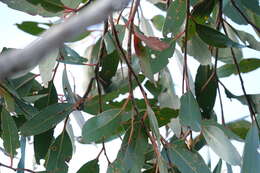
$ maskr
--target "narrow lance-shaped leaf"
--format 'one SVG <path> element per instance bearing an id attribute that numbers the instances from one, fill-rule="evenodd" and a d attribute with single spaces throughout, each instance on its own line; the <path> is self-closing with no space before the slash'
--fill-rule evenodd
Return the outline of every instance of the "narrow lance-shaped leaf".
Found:
<path id="1" fill-rule="evenodd" d="M 92 173 L 99 173 L 99 170 L 98 159 L 93 159 L 95 160 L 92 160 L 83 165 L 77 172 L 78 173 L 89 173 L 87 172 Z"/>
<path id="2" fill-rule="evenodd" d="M 207 143 L 214 152 L 221 158 L 227 162 L 232 165 L 241 165 L 241 158 L 237 150 L 236 149 L 229 140 L 222 130 L 215 126 L 214 126 L 208 125 L 210 126 L 204 126 L 202 130 L 203 134 L 204 137 Z"/>
<path id="3" fill-rule="evenodd" d="M 3 143 L 6 152 L 11 155 L 9 156 L 13 158 L 16 154 L 16 150 L 19 146 L 19 140 L 18 131 L 15 122 L 12 117 L 9 113 L 5 108 L 2 108 L 1 119 L 2 137 L 4 144 Z"/>
<path id="4" fill-rule="evenodd" d="M 213 109 L 215 102 L 217 90 L 217 82 L 216 77 L 214 74 L 214 67 L 210 66 L 211 65 L 204 66 L 200 65 L 197 71 L 195 82 L 195 88 L 196 98 L 200 107 L 203 111 L 202 115 L 203 115 L 204 118 L 210 118 L 211 113 Z"/>
<path id="5" fill-rule="evenodd" d="M 161 139 L 159 128 L 158 122 L 156 117 L 155 114 L 150 106 L 147 106 L 147 112 L 149 121 L 150 127 L 152 131 L 155 135 L 159 146 L 160 143 L 160 139 Z"/>
<path id="6" fill-rule="evenodd" d="M 101 142 L 105 140 L 107 140 L 112 136 L 116 134 L 121 133 L 123 127 L 122 126 L 121 121 L 124 119 L 126 122 L 131 117 L 123 111 L 119 109 L 110 109 L 99 114 L 94 117 L 90 118 L 84 125 L 82 130 L 82 134 L 83 140 L 86 143 L 97 142 Z"/>
<path id="7" fill-rule="evenodd" d="M 244 149 L 243 156 L 243 160 L 242 164 L 241 173 L 254 173 L 257 171 L 255 170 L 260 170 L 260 154 L 258 150 L 259 150 L 260 145 L 259 141 L 260 141 L 259 137 L 259 133 L 255 122 L 253 124 L 246 137 Z"/>
<path id="8" fill-rule="evenodd" d="M 180 28 L 183 23 L 185 19 L 186 13 L 186 1 L 184 0 L 175 0 L 175 1 L 170 3 L 170 7 L 168 8 L 166 18 L 164 22 L 163 31 L 163 36 L 166 37 L 167 35 L 171 33 L 170 37 L 177 34 L 179 31 L 180 33 Z"/>
<path id="9" fill-rule="evenodd" d="M 80 56 L 76 51 L 69 47 L 65 45 L 62 45 L 64 46 L 59 49 L 59 50 L 61 57 L 58 61 L 66 64 L 81 65 L 85 65 L 85 64 L 87 60 L 87 59 Z"/>
<path id="10" fill-rule="evenodd" d="M 189 126 L 192 130 L 196 131 L 200 131 L 201 129 L 201 113 L 199 107 L 199 106 L 191 91 L 188 91 L 182 96 L 180 101 L 181 103 L 179 115 L 180 120 L 181 124 L 185 126 Z"/>
<path id="11" fill-rule="evenodd" d="M 46 158 L 45 166 L 47 171 L 49 172 L 49 171 L 57 173 L 63 173 L 67 172 L 68 168 L 68 166 L 65 162 L 69 162 L 72 156 L 72 144 L 70 139 L 66 131 L 63 131 L 56 139 L 52 145 L 50 146 L 48 154 Z"/>
<path id="12" fill-rule="evenodd" d="M 204 25 L 198 24 L 196 24 L 196 31 L 201 39 L 206 43 L 209 45 L 221 48 L 230 47 L 234 47 L 241 48 L 246 47 L 242 45 L 233 41 L 227 37 L 227 36 L 216 30 L 211 28 Z"/>
<path id="13" fill-rule="evenodd" d="M 44 109 L 39 113 L 36 115 L 31 119 L 24 123 L 20 129 L 21 133 L 25 136 L 36 135 L 44 132 L 54 127 L 72 112 L 73 108 L 74 107 L 70 104 L 66 103 L 62 104 L 63 103 L 58 103 L 49 106 Z"/>
<path id="14" fill-rule="evenodd" d="M 39 35 L 45 31 L 46 29 L 38 25 L 40 25 L 51 26 L 51 24 L 47 23 L 41 23 L 30 21 L 25 21 L 20 24 L 16 24 L 17 27 L 21 30 L 32 35 L 38 36 Z"/>
<path id="15" fill-rule="evenodd" d="M 123 140 L 120 150 L 117 156 L 117 158 L 113 164 L 116 165 L 120 165 L 119 170 L 115 171 L 116 169 L 111 167 L 108 172 L 119 171 L 131 173 L 135 173 L 140 172 L 144 164 L 145 158 L 145 154 L 147 150 L 148 144 L 148 137 L 146 133 L 141 124 L 136 122 L 134 126 L 133 131 L 132 133 L 131 130 L 132 130 L 130 127 L 129 129 L 126 133 Z"/>
<path id="16" fill-rule="evenodd" d="M 169 161 L 175 165 L 176 165 L 179 170 L 184 173 L 210 173 L 210 171 L 208 167 L 205 163 L 203 159 L 198 152 L 194 151 L 190 151 L 187 147 L 184 142 L 180 141 L 173 144 L 169 147 L 166 149 L 164 149 L 162 154 L 167 158 L 167 156 L 169 157 Z"/>

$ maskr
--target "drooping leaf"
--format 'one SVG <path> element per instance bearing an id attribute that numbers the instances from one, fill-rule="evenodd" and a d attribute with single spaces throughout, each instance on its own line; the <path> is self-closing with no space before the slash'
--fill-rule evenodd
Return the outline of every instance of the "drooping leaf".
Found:
<path id="1" fill-rule="evenodd" d="M 236 30 L 237 33 L 239 38 L 240 38 L 241 41 L 245 44 L 249 44 L 248 47 L 249 47 L 256 50 L 260 51 L 260 42 L 256 40 L 256 38 L 254 36 L 247 32 L 240 30 Z"/>
<path id="2" fill-rule="evenodd" d="M 247 73 L 257 69 L 260 67 L 260 59 L 254 58 L 247 58 L 249 59 L 244 59 L 239 62 L 239 68 L 241 73 Z M 235 64 L 226 64 L 218 68 L 217 73 L 218 73 L 218 77 L 227 77 L 233 74 L 238 74 L 237 69 Z"/>
<path id="3" fill-rule="evenodd" d="M 155 135 L 159 146 L 160 143 L 160 139 L 161 139 L 159 128 L 158 122 L 156 118 L 155 114 L 150 106 L 147 106 L 147 112 L 149 121 L 150 127 L 152 131 Z"/>
<path id="4" fill-rule="evenodd" d="M 145 158 L 145 152 L 147 151 L 148 143 L 148 138 L 141 124 L 142 123 L 135 123 L 132 134 L 131 129 L 128 130 L 125 135 L 119 152 L 116 160 L 117 164 L 120 164 L 120 168 L 122 172 L 126 172 L 133 173 L 140 172 L 144 164 Z M 113 169 L 109 168 L 113 173 Z"/>
<path id="5" fill-rule="evenodd" d="M 166 18 L 164 22 L 163 29 L 163 36 L 165 37 L 170 36 L 168 37 L 172 37 L 174 36 L 180 32 L 180 28 L 183 23 L 185 19 L 186 13 L 186 1 L 184 0 L 177 0 L 179 1 L 175 1 L 171 2 L 169 9 L 168 7 Z"/>
<path id="6" fill-rule="evenodd" d="M 0 97 L 1 95 L 4 99 L 4 104 L 6 109 L 10 112 L 14 112 L 15 110 L 15 104 L 14 100 L 15 101 L 11 94 L 4 89 L 5 88 L 0 87 Z"/>
<path id="7" fill-rule="evenodd" d="M 17 27 L 21 30 L 29 34 L 37 36 L 43 33 L 46 29 L 40 26 L 40 25 L 44 25 L 48 27 L 52 25 L 48 23 L 40 23 L 32 21 L 25 21 L 20 24 L 16 24 Z"/>
<path id="8" fill-rule="evenodd" d="M 87 59 L 82 57 L 75 51 L 71 48 L 65 45 L 62 46 L 64 47 L 61 47 L 59 51 L 60 51 L 61 58 L 57 60 L 59 61 L 57 62 L 61 62 L 66 64 L 81 65 L 85 65 L 85 64 L 87 60 Z"/>
<path id="9" fill-rule="evenodd" d="M 41 111 L 31 119 L 24 123 L 20 130 L 22 134 L 22 135 L 26 136 L 35 135 L 42 133 L 54 127 L 66 117 L 71 113 L 73 108 L 71 104 L 65 103 L 59 103 L 55 104 L 48 106 Z"/>
<path id="10" fill-rule="evenodd" d="M 238 121 L 234 121 L 227 123 L 227 127 L 234 133 L 240 137 L 241 139 L 245 139 L 249 129 L 250 129 L 251 123 L 245 120 L 236 120 Z"/>
<path id="11" fill-rule="evenodd" d="M 135 32 L 135 36 L 136 36 L 146 44 L 147 46 L 148 47 L 156 51 L 163 51 L 168 48 L 171 46 L 167 43 L 160 40 L 159 38 L 155 37 L 150 37 L 146 36 L 141 33 L 137 32 Z"/>
<path id="12" fill-rule="evenodd" d="M 257 0 L 240 0 L 243 5 L 253 12 L 258 15 L 260 15 L 260 10 L 259 1 Z"/>
<path id="13" fill-rule="evenodd" d="M 205 163 L 203 159 L 198 152 L 194 151 L 188 149 L 184 142 L 180 141 L 182 142 L 177 142 L 173 144 L 172 144 L 166 149 L 163 150 L 163 154 L 166 160 L 167 159 L 168 161 L 167 156 L 168 156 L 170 162 L 177 166 L 177 167 L 181 172 L 186 173 L 210 173 L 210 171 L 208 167 Z"/>
<path id="14" fill-rule="evenodd" d="M 191 15 L 193 19 L 194 20 L 198 23 L 203 24 L 210 16 L 211 12 L 212 12 L 217 1 L 215 0 L 202 0 L 195 4 L 191 13 Z"/>
<path id="15" fill-rule="evenodd" d="M 214 67 L 210 66 L 211 65 L 204 66 L 200 65 L 197 71 L 195 82 L 195 88 L 196 98 L 200 107 L 203 111 L 202 115 L 203 115 L 204 118 L 210 118 L 211 111 L 212 111 L 214 106 L 216 97 L 217 89 L 217 83 L 216 76 L 214 73 Z"/>
<path id="16" fill-rule="evenodd" d="M 41 110 L 50 105 L 54 104 L 58 102 L 58 97 L 57 92 L 55 86 L 53 82 L 49 82 L 48 87 L 49 88 L 45 88 L 39 91 L 38 94 L 46 94 L 46 96 L 41 98 L 36 101 L 34 105 L 37 109 Z"/>
<path id="17" fill-rule="evenodd" d="M 17 170 L 17 173 L 24 173 L 25 164 L 26 148 L 26 137 L 24 137 L 22 136 L 20 140 L 21 156 L 20 160 L 19 161 L 18 166 L 19 170 Z"/>
<path id="18" fill-rule="evenodd" d="M 234 22 L 241 25 L 246 25 L 247 23 L 247 22 L 241 15 L 237 10 L 232 4 L 230 0 L 224 0 L 223 3 L 224 7 L 223 5 L 223 13 Z M 241 0 L 236 0 L 235 3 L 235 4 L 239 6 L 240 10 L 244 13 L 246 12 L 245 7 L 244 9 L 242 2 L 241 4 Z"/>
<path id="19" fill-rule="evenodd" d="M 68 171 L 68 167 L 67 163 L 69 162 L 72 157 L 72 144 L 70 139 L 68 135 L 64 130 L 56 139 L 50 147 L 46 159 L 45 166 L 47 171 L 50 172 L 64 173 Z"/>
<path id="20" fill-rule="evenodd" d="M 188 41 L 187 46 L 187 48 L 188 54 L 198 61 L 201 65 L 207 65 L 211 64 L 211 53 L 207 45 L 201 40 L 197 34 L 196 34 Z M 198 51 L 199 50 L 201 51 Z"/>
<path id="21" fill-rule="evenodd" d="M 48 11 L 53 12 L 58 12 L 64 10 L 64 6 L 62 2 L 60 1 L 62 0 L 50 0 L 52 1 L 48 0 L 25 0 L 28 2 L 36 6 L 41 6 Z"/>
<path id="22" fill-rule="evenodd" d="M 168 68 L 167 67 L 162 70 L 161 71 L 159 75 L 159 83 L 161 86 L 161 91 L 158 96 L 158 101 L 160 105 L 161 109 L 162 108 L 166 107 L 174 109 L 179 109 L 180 105 L 180 100 L 175 91 L 175 86 L 174 88 L 173 80 L 171 76 L 171 74 Z"/>
<path id="23" fill-rule="evenodd" d="M 86 143 L 97 142 L 101 142 L 107 140 L 112 136 L 116 134 L 120 134 L 122 130 L 123 127 L 121 123 L 124 121 L 127 121 L 130 117 L 128 114 L 123 111 L 119 109 L 110 109 L 99 114 L 94 117 L 93 117 L 86 122 L 83 127 L 82 132 L 83 141 Z"/>
<path id="24" fill-rule="evenodd" d="M 4 108 L 2 108 L 1 117 L 1 122 L 2 138 L 4 143 L 3 143 L 5 150 L 10 156 L 13 159 L 16 154 L 16 150 L 19 146 L 19 141 L 18 130 L 17 128 L 14 120 L 7 110 Z"/>
<path id="25" fill-rule="evenodd" d="M 227 162 L 232 165 L 241 165 L 241 157 L 236 149 L 229 140 L 222 130 L 219 128 L 218 127 L 209 125 L 210 126 L 203 126 L 202 131 L 204 137 L 206 141 L 209 146 L 219 157 Z"/>
<path id="26" fill-rule="evenodd" d="M 48 53 L 47 57 L 39 63 L 39 68 L 40 74 L 44 87 L 48 88 L 48 84 L 52 79 L 52 75 L 54 67 L 56 63 L 56 59 L 58 56 L 58 49 L 53 50 L 52 52 Z"/>
<path id="27" fill-rule="evenodd" d="M 102 66 L 101 72 L 100 70 L 99 75 L 103 80 L 104 82 L 102 83 L 106 91 L 106 87 L 107 87 L 111 84 L 111 80 L 113 76 L 115 76 L 118 66 L 119 62 L 119 58 L 120 59 L 118 54 L 115 50 L 114 52 L 102 58 L 101 64 L 102 62 L 101 68 Z"/>
<path id="28" fill-rule="evenodd" d="M 151 20 L 156 29 L 160 31 L 163 29 L 163 25 L 164 23 L 165 17 L 161 15 L 158 15 L 154 16 Z"/>
<path id="29" fill-rule="evenodd" d="M 241 173 L 254 173 L 257 171 L 255 170 L 260 170 L 260 154 L 258 150 L 259 150 L 260 143 L 258 142 L 260 141 L 259 137 L 259 133 L 255 122 L 253 124 L 248 133 L 246 137 L 244 149 L 243 156 L 243 160 L 241 169 Z"/>
<path id="30" fill-rule="evenodd" d="M 87 172 L 91 173 L 89 172 L 94 173 L 99 173 L 99 168 L 98 161 L 99 160 L 96 159 L 92 160 L 83 165 L 77 172 L 78 173 L 89 173 Z"/>
<path id="31" fill-rule="evenodd" d="M 35 135 L 34 138 L 34 150 L 36 163 L 40 164 L 40 159 L 44 159 L 48 151 L 49 147 L 54 139 L 53 135 L 54 131 L 54 129 L 51 129 L 38 135 Z"/>
<path id="32" fill-rule="evenodd" d="M 215 168 L 214 167 L 213 173 L 221 173 L 222 164 L 222 160 L 220 159 L 218 163 Z"/>
<path id="33" fill-rule="evenodd" d="M 41 0 L 36 0 L 35 3 L 30 3 L 29 0 L 14 0 L 15 1 L 7 0 L 0 0 L 2 2 L 8 5 L 8 7 L 13 9 L 25 12 L 31 15 L 40 15 L 44 17 L 49 17 L 58 16 L 62 14 L 62 12 L 60 11 L 64 10 L 64 9 L 61 3 L 58 3 L 58 7 L 57 5 L 44 4 L 46 5 L 37 5 L 39 4 Z M 46 0 L 42 0 L 43 4 L 46 3 Z M 35 0 L 30 0 L 32 2 Z M 50 0 L 49 2 L 51 2 Z"/>
<path id="34" fill-rule="evenodd" d="M 189 126 L 192 130 L 196 131 L 200 131 L 201 129 L 201 118 L 202 120 L 201 113 L 199 107 L 199 106 L 191 91 L 188 91 L 182 96 L 180 100 L 181 104 L 180 109 L 179 116 L 181 124 L 185 126 Z"/>
<path id="35" fill-rule="evenodd" d="M 234 47 L 241 48 L 246 47 L 242 45 L 233 41 L 230 39 L 225 35 L 218 31 L 204 25 L 198 24 L 196 24 L 196 31 L 201 39 L 206 43 L 209 45 L 221 48 L 230 47 Z"/>

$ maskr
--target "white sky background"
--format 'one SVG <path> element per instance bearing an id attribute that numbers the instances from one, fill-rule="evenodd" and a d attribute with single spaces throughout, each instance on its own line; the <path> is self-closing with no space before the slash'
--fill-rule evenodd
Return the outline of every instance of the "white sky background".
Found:
<path id="1" fill-rule="evenodd" d="M 0 20 L 1 24 L 0 29 L 0 51 L 2 47 L 19 48 L 23 48 L 35 39 L 36 37 L 29 35 L 18 29 L 15 25 L 15 23 L 20 23 L 24 21 L 40 21 L 45 22 L 49 20 L 38 16 L 32 16 L 25 13 L 10 9 L 4 4 L 0 3 Z M 77 145 L 76 150 L 70 163 L 70 173 L 74 173 L 85 163 L 90 160 L 95 158 L 99 152 L 101 147 L 94 145 Z M 247 107 L 242 105 L 236 100 L 229 101 L 222 90 L 223 97 L 222 95 L 225 117 L 227 122 L 249 115 Z M 260 69 L 251 72 L 243 75 L 242 74 L 247 93 L 252 94 L 260 93 L 260 82 L 259 84 Z M 221 78 L 221 80 L 231 92 L 237 95 L 242 95 L 241 85 L 238 76 L 231 75 L 233 76 L 226 78 Z M 181 95 L 181 76 L 174 58 L 171 58 L 169 64 L 170 70 L 173 75 L 173 79 L 176 86 L 177 94 Z M 120 140 L 116 140 L 105 144 L 111 162 L 114 160 L 117 152 L 120 147 Z M 193 75 L 193 79 L 195 79 L 195 75 L 197 70 L 198 64 L 192 57 L 188 59 L 190 69 Z M 30 151 L 26 153 L 26 168 L 32 169 L 33 154 L 31 149 Z M 244 52 L 245 58 L 259 58 L 259 53 L 250 49 L 246 49 L 246 52 Z M 146 10 L 151 8 L 148 3 L 147 9 L 143 7 L 145 17 L 150 18 L 156 13 L 160 11 L 148 10 L 154 12 L 148 14 Z M 10 163 L 9 159 L 0 150 L 0 162 L 6 164 Z M 103 155 L 100 159 L 101 172 L 105 172 L 106 166 L 107 164 Z M 215 109 L 217 115 L 220 116 L 220 108 L 218 98 L 217 99 Z M 12 173 L 14 172 L 0 166 L 0 173 Z M 79 77 L 83 75 L 82 68 L 80 68 L 82 75 L 74 75 L 77 82 L 83 81 Z M 218 160 L 218 159 L 213 152 L 209 152 L 214 157 L 213 168 Z M 80 136 L 80 129 L 76 126 L 75 136 Z M 243 27 L 240 29 L 246 29 L 248 33 L 254 31 L 248 27 Z M 242 153 L 242 144 L 237 144 L 240 154 Z M 78 74 L 78 71 L 74 70 L 80 66 L 74 66 L 72 73 Z M 0 146 L 2 146 L 2 141 L 0 141 Z M 234 172 L 238 171 L 237 167 Z M 79 92 L 82 93 L 82 88 Z M 61 82 L 58 80 L 57 84 Z M 62 87 L 57 86 L 58 89 Z M 62 91 L 58 92 L 62 94 Z M 205 153 L 205 149 L 202 151 Z M 29 148 L 27 144 L 27 149 Z"/>

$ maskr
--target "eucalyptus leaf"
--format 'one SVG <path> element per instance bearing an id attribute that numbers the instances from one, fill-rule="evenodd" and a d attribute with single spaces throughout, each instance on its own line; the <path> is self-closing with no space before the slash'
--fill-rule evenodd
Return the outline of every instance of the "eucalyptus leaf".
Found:
<path id="1" fill-rule="evenodd" d="M 20 130 L 22 134 L 22 135 L 27 136 L 36 135 L 44 132 L 54 127 L 60 122 L 68 116 L 72 111 L 72 105 L 67 103 L 59 103 L 55 104 L 48 106 L 41 111 L 31 119 L 24 123 Z"/>
<path id="2" fill-rule="evenodd" d="M 181 104 L 180 108 L 179 117 L 181 124 L 185 126 L 189 126 L 192 130 L 196 131 L 200 131 L 201 129 L 201 118 L 202 120 L 201 113 L 199 107 L 199 106 L 191 91 L 188 91 L 182 96 L 180 100 Z"/>
<path id="3" fill-rule="evenodd" d="M 1 122 L 2 138 L 4 143 L 3 143 L 5 150 L 10 156 L 12 159 L 17 154 L 16 149 L 20 146 L 19 141 L 18 130 L 14 120 L 7 110 L 3 108 L 2 107 L 1 118 Z"/>
<path id="4" fill-rule="evenodd" d="M 89 172 L 94 173 L 99 173 L 99 168 L 98 161 L 99 160 L 96 159 L 92 160 L 83 165 L 77 172 L 78 173 L 85 173 Z"/>
<path id="5" fill-rule="evenodd" d="M 260 157 L 259 148 L 260 144 L 259 141 L 260 141 L 259 137 L 259 133 L 255 122 L 254 122 L 248 133 L 246 137 L 244 149 L 243 156 L 243 160 L 241 169 L 241 173 L 255 173 L 256 170 L 260 170 Z"/>
<path id="6" fill-rule="evenodd" d="M 222 159 L 226 161 L 228 163 L 232 165 L 241 165 L 241 157 L 236 149 L 229 140 L 222 130 L 219 128 L 218 127 L 209 125 L 210 126 L 203 126 L 202 132 L 205 139 L 210 148 Z"/>

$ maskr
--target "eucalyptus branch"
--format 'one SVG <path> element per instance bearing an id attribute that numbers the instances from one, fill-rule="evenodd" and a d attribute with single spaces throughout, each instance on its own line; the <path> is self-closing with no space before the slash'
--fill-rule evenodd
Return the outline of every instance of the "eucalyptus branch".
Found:
<path id="1" fill-rule="evenodd" d="M 34 41 L 22 50 L 16 50 L 7 52 L 0 56 L 0 80 L 10 77 L 18 73 L 29 69 L 37 65 L 41 60 L 45 59 L 47 54 L 52 51 L 61 46 L 65 42 L 85 32 L 87 27 L 101 22 L 107 18 L 113 11 L 119 10 L 123 8 L 128 4 L 130 0 L 100 0 L 91 4 L 87 7 L 83 9 L 77 14 L 73 16 L 64 22 L 58 25 L 51 28 L 47 31 L 38 39 Z"/>
<path id="2" fill-rule="evenodd" d="M 32 173 L 37 173 L 34 171 L 29 169 L 21 168 L 14 168 L 11 166 L 5 165 L 7 164 L 0 163 L 0 168 L 1 166 L 9 169 L 10 169 L 14 171 L 24 171 Z"/>

